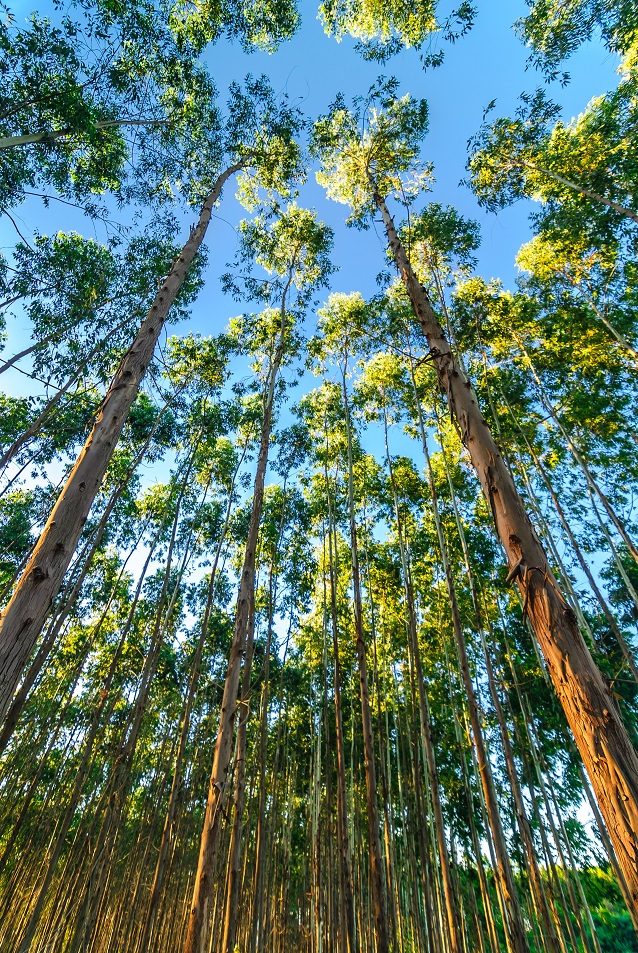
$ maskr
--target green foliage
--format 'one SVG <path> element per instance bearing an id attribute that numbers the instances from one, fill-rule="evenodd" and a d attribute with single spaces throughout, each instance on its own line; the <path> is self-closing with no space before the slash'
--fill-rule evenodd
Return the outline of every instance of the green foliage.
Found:
<path id="1" fill-rule="evenodd" d="M 551 0 L 527 0 L 531 12 L 516 23 L 523 41 L 532 48 L 531 60 L 550 78 L 558 77 L 558 67 L 583 43 L 590 40 L 594 32 L 599 32 L 606 46 L 612 51 L 624 53 L 635 43 L 638 29 L 638 15 L 634 4 L 629 0 L 570 0 L 564 3 L 557 4 Z"/>
<path id="2" fill-rule="evenodd" d="M 3 136 L 72 130 L 73 134 L 56 139 L 54 145 L 38 144 L 0 152 L 0 167 L 2 171 L 2 205 L 6 207 L 19 201 L 23 187 L 49 183 L 63 195 L 81 198 L 88 192 L 100 193 L 117 187 L 127 151 L 125 142 L 117 125 L 99 129 L 96 123 L 118 119 L 116 105 L 103 96 L 104 83 L 99 81 L 100 63 L 84 59 L 90 49 L 88 36 L 83 35 L 77 23 L 66 16 L 58 27 L 34 14 L 22 31 L 6 20 L 0 27 L 2 93 L 0 97 L 0 111 L 4 118 L 0 127 Z"/>
<path id="3" fill-rule="evenodd" d="M 3 136 L 43 132 L 49 140 L 0 149 L 6 208 L 32 190 L 49 188 L 95 215 L 107 190 L 127 214 L 150 202 L 151 214 L 101 241 L 73 231 L 24 238 L 0 265 L 0 293 L 32 335 L 21 369 L 42 388 L 25 397 L 0 395 L 0 443 L 7 448 L 36 421 L 60 387 L 71 385 L 6 471 L 0 491 L 0 594 L 5 600 L 116 369 L 180 249 L 170 208 L 203 202 L 221 173 L 233 168 L 245 214 L 223 283 L 242 311 L 221 335 L 205 337 L 180 328 L 160 347 L 132 409 L 43 634 L 54 642 L 0 758 L 0 883 L 5 890 L 0 943 L 22 932 L 59 835 L 59 854 L 33 948 L 56 932 L 59 947 L 139 945 L 162 837 L 168 836 L 169 858 L 151 944 L 162 950 L 179 935 L 192 887 L 251 512 L 255 464 L 267 408 L 275 410 L 255 566 L 255 642 L 244 756 L 249 793 L 241 859 L 252 885 L 258 830 L 265 839 L 264 910 L 242 906 L 242 944 L 255 924 L 266 923 L 278 951 L 331 946 L 343 881 L 339 835 L 348 832 L 361 949 L 373 949 L 360 674 L 354 610 L 352 535 L 356 537 L 381 825 L 401 948 L 412 953 L 427 946 L 440 869 L 416 685 L 415 632 L 426 688 L 444 824 L 469 949 L 488 949 L 488 904 L 500 944 L 505 944 L 485 815 L 440 543 L 442 532 L 525 921 L 535 916 L 495 699 L 500 700 L 545 885 L 564 930 L 580 927 L 566 897 L 580 877 L 603 953 L 637 948 L 617 883 L 600 861 L 596 832 L 579 822 L 583 791 L 577 755 L 492 529 L 492 517 L 441 395 L 437 375 L 401 281 L 381 276 L 376 297 L 331 290 L 333 231 L 297 199 L 309 167 L 304 116 L 264 75 L 230 83 L 224 109 L 200 57 L 208 43 L 228 40 L 269 53 L 298 28 L 295 4 L 81 1 L 52 23 L 35 17 L 22 29 L 11 18 L 1 27 Z M 309 146 L 328 196 L 349 208 L 349 224 L 370 226 L 380 197 L 395 200 L 408 212 L 399 237 L 459 357 L 472 375 L 485 419 L 497 437 L 558 579 L 634 738 L 637 692 L 609 616 L 633 648 L 638 567 L 608 513 L 635 535 L 632 490 L 638 476 L 635 375 L 638 358 L 636 240 L 632 215 L 636 175 L 636 82 L 631 10 L 603 2 L 539 3 L 520 27 L 551 73 L 596 23 L 610 49 L 626 53 L 620 85 L 566 126 L 543 91 L 526 95 L 514 118 L 486 119 L 473 141 L 469 172 L 481 205 L 495 211 L 522 197 L 536 199 L 535 234 L 519 252 L 520 281 L 513 291 L 476 274 L 480 227 L 443 201 L 415 206 L 433 177 L 420 152 L 428 125 L 428 105 L 383 77 L 349 106 L 341 96 L 313 126 Z M 404 47 L 416 48 L 426 66 L 441 62 L 440 41 L 454 40 L 470 27 L 474 12 L 466 2 L 443 18 L 440 4 L 337 0 L 319 8 L 325 28 L 338 39 L 351 34 L 365 58 L 382 61 Z M 185 319 L 205 279 L 203 251 L 187 276 L 169 320 Z M 337 702 L 345 761 L 345 830 L 337 816 Z M 239 758 L 231 758 L 222 821 L 222 873 Z M 577 869 L 571 869 L 547 815 L 544 790 L 561 819 Z M 210 912 L 224 916 L 227 878 L 216 876 Z M 599 582 L 609 610 L 586 584 L 583 562 Z M 96 904 L 94 938 L 83 937 L 91 902 Z M 299 370 L 304 364 L 319 380 L 309 393 Z M 165 824 L 173 781 L 175 817 Z M 484 646 L 495 674 L 488 686 Z"/>
<path id="4" fill-rule="evenodd" d="M 321 3 L 319 9 L 320 17 L 328 34 L 340 40 L 346 33 L 358 40 L 357 47 L 359 53 L 366 59 L 384 62 L 404 48 L 426 49 L 421 58 L 425 66 L 438 66 L 444 57 L 442 51 L 433 46 L 433 38 L 453 43 L 461 37 L 472 27 L 477 10 L 471 3 L 464 0 L 444 18 L 440 18 L 437 0 L 418 0 L 417 4 L 407 5 L 395 1 L 385 3 L 374 0 L 328 0 Z"/>
<path id="5" fill-rule="evenodd" d="M 260 0 L 256 3 L 243 0 L 227 0 L 223 3 L 206 1 L 195 8 L 182 0 L 176 0 L 171 10 L 171 25 L 180 44 L 190 43 L 198 52 L 206 45 L 223 37 L 238 41 L 246 51 L 256 48 L 270 52 L 275 51 L 280 43 L 292 37 L 299 26 L 299 16 L 295 0 L 287 0 L 283 3 L 273 3 L 269 0 Z"/>
<path id="6" fill-rule="evenodd" d="M 350 206 L 351 212 L 347 223 L 363 227 L 368 226 L 375 212 L 374 192 L 384 197 L 393 196 L 399 200 L 408 201 L 420 193 L 430 180 L 431 168 L 419 162 L 420 145 L 428 126 L 428 108 L 425 100 L 415 100 L 408 94 L 398 99 L 398 81 L 379 79 L 366 96 L 355 99 L 352 110 L 347 108 L 342 98 L 336 100 L 328 114 L 319 118 L 313 129 L 312 150 L 321 160 L 322 169 L 317 174 L 317 181 L 324 186 L 329 198 Z"/>
<path id="7" fill-rule="evenodd" d="M 532 198 L 546 206 L 536 219 L 544 233 L 572 235 L 582 230 L 592 244 L 613 240 L 632 227 L 626 219 L 634 210 L 633 184 L 638 166 L 635 131 L 637 110 L 635 69 L 631 69 L 614 92 L 594 99 L 583 113 L 567 125 L 557 121 L 561 107 L 547 98 L 543 90 L 521 95 L 521 104 L 513 118 L 501 118 L 484 123 L 470 142 L 469 168 L 472 186 L 481 204 L 495 211 L 523 197 Z M 616 203 L 618 210 L 605 203 Z"/>

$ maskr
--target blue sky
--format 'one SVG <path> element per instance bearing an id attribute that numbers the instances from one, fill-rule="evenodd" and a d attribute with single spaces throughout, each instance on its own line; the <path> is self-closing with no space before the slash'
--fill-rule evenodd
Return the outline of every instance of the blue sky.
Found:
<path id="1" fill-rule="evenodd" d="M 314 3 L 304 1 L 301 6 L 302 25 L 297 35 L 274 54 L 244 54 L 238 46 L 221 42 L 205 51 L 203 58 L 223 97 L 229 81 L 243 78 L 247 72 L 269 74 L 275 91 L 285 91 L 312 118 L 326 109 L 338 91 L 349 97 L 366 90 L 381 72 L 398 76 L 403 91 L 428 100 L 430 108 L 430 131 L 424 146 L 424 158 L 434 163 L 436 180 L 430 199 L 455 206 L 462 214 L 480 221 L 482 236 L 478 270 L 485 278 L 498 277 L 509 287 L 515 280 L 515 258 L 518 248 L 530 236 L 527 221 L 529 205 L 521 203 L 496 215 L 481 211 L 469 189 L 459 184 L 465 174 L 466 142 L 479 126 L 486 104 L 497 99 L 495 115 L 512 112 L 519 93 L 542 84 L 541 76 L 526 68 L 527 52 L 511 28 L 515 19 L 526 11 L 524 0 L 479 0 L 479 14 L 472 32 L 446 51 L 444 66 L 424 72 L 416 51 L 406 50 L 381 70 L 379 65 L 360 60 L 349 37 L 339 43 L 324 34 Z M 368 296 L 376 292 L 375 277 L 385 264 L 385 241 L 378 225 L 365 232 L 345 228 L 346 208 L 328 201 L 311 173 L 298 202 L 313 208 L 335 231 L 334 261 L 339 267 L 332 280 L 332 290 L 361 292 Z M 206 287 L 195 305 L 188 325 L 174 326 L 174 330 L 218 334 L 242 307 L 223 295 L 218 279 L 234 252 L 237 225 L 244 213 L 228 188 L 207 235 L 209 262 Z M 591 98 L 615 86 L 617 61 L 595 41 L 583 46 L 568 64 L 573 78 L 567 87 L 556 86 L 550 93 L 562 104 L 564 121 L 581 112 Z M 54 201 L 47 210 L 38 199 L 29 200 L 13 214 L 23 234 L 28 238 L 35 228 L 44 233 L 75 229 L 86 235 L 103 239 L 102 227 L 83 219 L 80 213 Z M 5 353 L 9 356 L 28 341 L 28 328 L 17 311 Z M 12 224 L 0 218 L 0 246 L 9 252 L 17 238 Z M 29 385 L 28 379 L 18 374 L 7 375 L 2 383 L 15 393 L 26 393 Z M 11 5 L 18 22 L 33 10 L 32 2 Z M 190 209 L 182 215 L 184 238 L 196 213 Z M 55 17 L 53 5 L 40 4 L 37 12 Z M 127 213 L 117 213 L 121 221 Z"/>
<path id="2" fill-rule="evenodd" d="M 446 51 L 444 66 L 424 72 L 415 50 L 405 50 L 382 70 L 399 78 L 403 92 L 427 99 L 430 107 L 430 131 L 424 145 L 424 157 L 435 164 L 436 183 L 430 199 L 455 206 L 461 213 L 481 222 L 482 246 L 479 255 L 479 271 L 486 277 L 500 277 L 507 286 L 514 282 L 516 251 L 529 236 L 527 221 L 529 207 L 522 203 L 497 215 L 482 212 L 469 189 L 458 184 L 465 175 L 466 141 L 479 127 L 485 106 L 493 99 L 498 100 L 494 115 L 513 112 L 519 94 L 542 84 L 541 76 L 526 68 L 527 51 L 515 34 L 511 24 L 526 11 L 526 3 L 497 0 L 479 0 L 480 13 L 471 33 Z M 243 54 L 236 48 L 220 45 L 209 50 L 204 59 L 221 88 L 227 78 L 241 78 L 247 71 L 268 73 L 276 90 L 285 90 L 312 117 L 325 110 L 338 91 L 348 98 L 367 89 L 382 69 L 359 58 L 349 37 L 339 43 L 324 34 L 313 3 L 302 3 L 302 29 L 292 41 L 284 45 L 277 54 Z M 328 201 L 311 176 L 299 202 L 313 207 L 335 230 L 335 261 L 340 267 L 331 284 L 339 291 L 361 290 L 365 294 L 375 293 L 374 276 L 383 268 L 385 243 L 379 228 L 366 233 L 344 228 L 345 208 Z M 551 92 L 562 105 L 565 122 L 582 111 L 591 98 L 615 86 L 617 61 L 595 42 L 585 45 L 569 63 L 573 81 L 566 87 L 555 86 Z M 207 241 L 212 262 L 228 251 L 231 226 L 221 222 Z M 228 202 L 219 211 L 224 218 L 232 220 Z"/>

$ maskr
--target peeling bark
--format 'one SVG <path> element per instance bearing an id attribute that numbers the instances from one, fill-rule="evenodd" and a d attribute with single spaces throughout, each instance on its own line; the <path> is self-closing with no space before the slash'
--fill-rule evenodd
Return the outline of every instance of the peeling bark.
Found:
<path id="1" fill-rule="evenodd" d="M 374 200 L 382 216 L 391 250 L 426 340 L 441 390 L 446 395 L 451 415 L 477 474 L 492 514 L 497 533 L 507 555 L 509 568 L 508 583 L 516 583 L 523 599 L 523 612 L 530 620 L 554 686 L 581 755 L 630 891 L 633 906 L 638 910 L 638 759 L 611 694 L 589 652 L 580 632 L 573 612 L 560 592 L 541 542 L 526 513 L 510 472 L 482 415 L 470 382 L 453 353 L 433 309 L 428 296 L 413 270 L 383 197 L 375 189 Z"/>

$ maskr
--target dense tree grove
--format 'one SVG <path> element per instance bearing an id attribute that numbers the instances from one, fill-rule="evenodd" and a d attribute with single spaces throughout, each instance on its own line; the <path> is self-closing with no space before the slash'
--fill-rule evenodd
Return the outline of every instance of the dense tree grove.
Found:
<path id="1" fill-rule="evenodd" d="M 280 54 L 308 15 L 334 40 L 335 58 L 360 57 L 391 69 L 397 55 L 414 58 L 432 84 L 445 82 L 450 44 L 465 44 L 483 4 L 331 2 L 299 12 L 293 0 L 219 3 L 76 0 L 21 19 L 3 7 L 0 37 L 0 223 L 11 238 L 0 259 L 0 950 L 15 953 L 624 953 L 638 950 L 638 525 L 635 514 L 638 341 L 638 8 L 629 0 L 532 0 L 511 30 L 528 49 L 530 85 L 509 117 L 491 102 L 466 143 L 464 191 L 489 213 L 527 202 L 531 235 L 518 251 L 516 283 L 480 273 L 480 226 L 452 204 L 430 200 L 436 171 L 428 156 L 430 105 L 390 75 L 309 115 L 265 74 L 231 78 L 206 57 L 211 47 Z M 571 57 L 591 39 L 618 62 L 618 81 L 565 122 L 560 97 Z M 335 290 L 334 277 L 342 265 L 328 208 L 349 226 L 350 247 L 375 228 L 379 251 L 358 288 Z M 207 236 L 231 222 L 235 238 L 213 280 L 225 296 L 212 297 Z M 53 208 L 70 224 L 46 234 Z M 191 315 L 208 306 L 205 334 Z"/>

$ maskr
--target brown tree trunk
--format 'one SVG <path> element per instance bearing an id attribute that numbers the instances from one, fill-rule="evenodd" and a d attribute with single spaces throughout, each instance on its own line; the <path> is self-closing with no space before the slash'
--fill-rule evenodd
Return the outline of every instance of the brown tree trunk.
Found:
<path id="1" fill-rule="evenodd" d="M 254 610 L 254 593 L 253 591 L 249 614 L 248 631 L 243 669 L 240 701 L 241 709 L 238 726 L 236 747 L 237 753 L 233 824 L 229 851 L 227 901 L 222 945 L 221 949 L 222 953 L 233 953 L 236 939 L 239 901 L 241 863 L 241 842 L 245 801 L 247 728 L 250 699 L 250 686 L 254 648 L 254 629 L 255 625 Z"/>
<path id="2" fill-rule="evenodd" d="M 392 489 L 398 540 L 402 569 L 408 621 L 408 629 L 415 668 L 421 732 L 428 770 L 428 776 L 434 816 L 434 824 L 442 878 L 450 953 L 463 953 L 463 941 L 458 917 L 457 904 L 452 880 L 450 862 L 446 838 L 435 752 L 430 725 L 429 705 L 416 624 L 415 605 L 411 574 L 407 556 L 394 471 L 389 451 L 387 414 L 384 394 L 384 405 L 383 409 L 386 456 Z"/>
<path id="3" fill-rule="evenodd" d="M 50 515 L 9 603 L 0 617 L 0 717 L 4 716 L 71 560 L 85 522 L 103 479 L 142 379 L 152 359 L 164 323 L 205 235 L 214 205 L 226 180 L 241 167 L 238 163 L 221 174 L 201 210 L 199 221 L 161 288 L 133 343 L 124 357 L 102 403 L 91 432 Z"/>
<path id="4" fill-rule="evenodd" d="M 390 953 L 385 907 L 384 874 L 381 857 L 380 835 L 372 718 L 369 694 L 365 638 L 362 615 L 361 588 L 354 503 L 352 447 L 350 416 L 344 367 L 342 378 L 348 457 L 348 489 L 350 534 L 352 557 L 353 601 L 357 656 L 358 658 L 366 782 L 368 827 L 375 929 L 378 953 Z"/>
<path id="5" fill-rule="evenodd" d="M 517 893 L 501 822 L 488 754 L 484 742 L 479 708 L 472 680 L 449 556 L 448 546 L 439 512 L 438 497 L 433 475 L 421 411 L 412 370 L 412 381 L 415 394 L 424 455 L 427 467 L 433 507 L 433 512 L 452 616 L 453 628 L 461 673 L 467 699 L 474 743 L 486 808 L 493 839 L 497 862 L 495 871 L 507 913 L 504 924 L 508 948 L 512 953 L 527 953 L 528 945 Z"/>
<path id="6" fill-rule="evenodd" d="M 182 781 L 182 769 L 190 728 L 190 719 L 199 681 L 203 651 L 208 631 L 218 564 L 230 520 L 235 482 L 246 451 L 247 443 L 231 480 L 224 522 L 217 545 L 210 574 L 206 604 L 190 675 L 187 693 L 182 712 L 180 736 L 174 768 L 173 777 L 154 877 L 149 897 L 147 911 L 142 934 L 139 945 L 139 953 L 147 953 L 152 941 L 154 928 L 165 880 L 167 874 L 174 837 L 174 829 L 177 813 L 179 792 Z"/>
<path id="7" fill-rule="evenodd" d="M 338 641 L 338 615 L 336 593 L 336 555 L 334 542 L 334 523 L 326 470 L 326 491 L 328 503 L 329 565 L 334 676 L 335 734 L 337 761 L 337 828 L 338 834 L 341 877 L 342 915 L 345 920 L 346 934 L 344 949 L 347 943 L 346 953 L 359 953 L 358 937 L 356 933 L 351 858 L 348 830 L 345 755 L 342 708 L 341 701 L 341 670 Z"/>
<path id="8" fill-rule="evenodd" d="M 383 198 L 375 191 L 375 201 L 382 215 L 390 246 L 417 318 L 425 335 L 441 388 L 447 397 L 451 413 L 476 471 L 492 514 L 497 532 L 508 558 L 510 582 L 516 581 L 523 599 L 525 615 L 529 616 L 555 688 L 585 765 L 631 894 L 633 904 L 638 908 L 638 759 L 611 695 L 584 642 L 573 613 L 559 591 L 542 545 L 525 511 L 511 475 L 482 416 L 470 382 L 455 357 L 433 310 L 426 292 L 414 273 Z"/>
<path id="9" fill-rule="evenodd" d="M 482 641 L 490 691 L 500 729 L 507 771 L 513 797 L 516 817 L 524 848 L 528 871 L 532 887 L 532 895 L 543 932 L 544 940 L 549 953 L 561 953 L 558 938 L 547 902 L 538 866 L 531 827 L 527 816 L 507 725 L 496 687 L 496 681 L 487 647 L 482 634 Z"/>
<path id="10" fill-rule="evenodd" d="M 275 549 L 269 572 L 268 624 L 263 671 L 263 685 L 260 706 L 259 745 L 259 765 L 257 781 L 258 800 L 253 885 L 253 892 L 247 941 L 247 949 L 252 953 L 256 952 L 259 933 L 263 922 L 264 900 L 265 850 L 267 829 L 266 820 L 266 803 L 267 793 L 266 766 L 268 731 L 268 714 L 270 683 L 270 668 L 277 586 L 274 578 L 275 568 L 274 564 L 282 536 L 286 513 L 286 484 L 287 476 L 284 476 L 283 493 L 283 502 Z M 282 676 L 285 657 L 285 651 L 282 663 Z"/>
<path id="11" fill-rule="evenodd" d="M 213 876 L 218 851 L 229 764 L 231 755 L 242 657 L 245 649 L 249 618 L 255 582 L 255 561 L 263 501 L 265 476 L 267 467 L 276 380 L 283 356 L 285 337 L 285 299 L 281 309 L 281 328 L 278 342 L 270 369 L 264 403 L 264 412 L 253 494 L 253 501 L 236 608 L 234 630 L 222 701 L 219 727 L 208 791 L 207 803 L 191 907 L 183 953 L 201 953 L 208 950 L 209 917 L 208 909 L 213 887 Z"/>
<path id="12" fill-rule="evenodd" d="M 447 456 L 443 447 L 444 465 L 453 506 L 454 514 L 471 592 L 477 630 L 480 634 L 486 668 L 489 689 L 499 725 L 507 772 L 511 787 L 517 821 L 524 849 L 527 866 L 532 888 L 532 896 L 548 953 L 562 953 L 552 916 L 548 906 L 536 856 L 531 826 L 528 820 L 506 720 L 497 689 L 497 682 L 485 638 L 480 605 L 468 547 L 459 512 L 451 474 L 448 465 Z M 412 377 L 416 395 L 416 386 L 412 372 Z"/>
<path id="13" fill-rule="evenodd" d="M 94 538 L 87 543 L 88 553 L 85 547 L 81 553 L 83 561 L 82 569 L 74 581 L 70 581 L 62 598 L 62 608 L 57 617 L 52 620 L 50 628 L 42 642 L 18 690 L 12 700 L 0 733 L 0 754 L 4 751 L 14 731 L 30 691 L 79 595 L 83 582 L 91 567 L 93 559 L 99 547 L 110 516 L 127 484 L 146 452 L 161 418 L 169 405 L 170 401 L 163 406 L 150 434 L 131 465 L 112 493 L 95 531 Z"/>
<path id="14" fill-rule="evenodd" d="M 107 790 L 108 798 L 99 838 L 99 849 L 92 861 L 88 875 L 84 901 L 76 921 L 72 940 L 69 947 L 69 953 L 77 953 L 81 948 L 90 951 L 111 872 L 112 859 L 122 820 L 135 755 L 154 677 L 159 663 L 160 654 L 175 605 L 183 573 L 189 557 L 192 532 L 188 537 L 175 584 L 169 598 L 173 554 L 176 543 L 181 505 L 195 459 L 199 440 L 192 449 L 189 462 L 182 481 L 176 503 L 161 590 L 158 599 L 149 647 L 141 674 L 138 692 L 130 715 L 129 724 L 122 734 L 114 760 Z"/>

